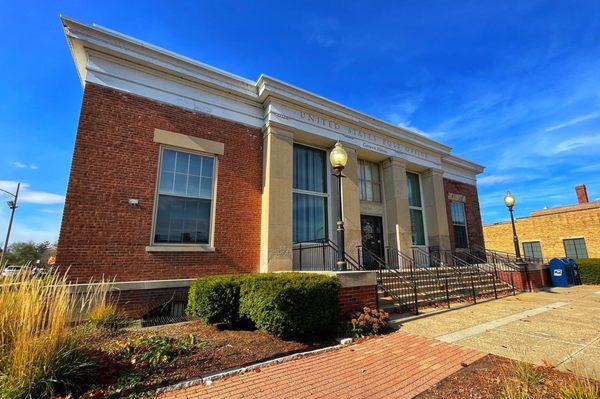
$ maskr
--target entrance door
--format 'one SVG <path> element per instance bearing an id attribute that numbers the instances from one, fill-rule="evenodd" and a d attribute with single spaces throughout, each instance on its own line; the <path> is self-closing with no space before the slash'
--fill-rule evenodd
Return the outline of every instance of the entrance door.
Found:
<path id="1" fill-rule="evenodd" d="M 363 251 L 363 265 L 368 269 L 377 269 L 378 267 L 377 263 L 369 252 L 377 256 L 382 259 L 384 259 L 384 250 L 383 231 L 382 218 L 378 216 L 361 215 L 361 225 L 362 245 L 367 251 Z"/>

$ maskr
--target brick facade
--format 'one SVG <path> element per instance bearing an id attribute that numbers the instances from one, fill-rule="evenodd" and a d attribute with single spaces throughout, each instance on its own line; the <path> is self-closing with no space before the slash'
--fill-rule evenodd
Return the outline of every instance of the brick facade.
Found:
<path id="1" fill-rule="evenodd" d="M 340 316 L 344 319 L 348 317 L 355 312 L 361 311 L 364 306 L 375 307 L 377 300 L 377 291 L 375 285 L 367 285 L 369 286 L 347 287 L 342 287 L 339 292 Z"/>
<path id="2" fill-rule="evenodd" d="M 262 161 L 262 134 L 260 130 L 88 83 L 85 88 L 58 246 L 57 265 L 70 268 L 69 276 L 80 281 L 106 276 L 121 281 L 190 278 L 212 274 L 241 273 L 257 272 L 259 267 Z M 224 155 L 218 156 L 215 215 L 214 252 L 185 252 L 149 253 L 144 249 L 150 243 L 160 146 L 152 140 L 156 128 L 224 143 Z M 139 198 L 139 206 L 128 205 L 129 198 Z"/>
<path id="3" fill-rule="evenodd" d="M 468 238 L 470 247 L 477 246 L 484 247 L 484 238 L 477 188 L 476 186 L 459 182 L 454 180 L 444 179 L 444 193 L 445 193 L 447 217 L 449 226 L 449 233 L 452 251 L 455 251 L 455 241 L 450 209 L 452 200 L 448 198 L 452 194 L 465 197 L 465 208 Z"/>
<path id="4" fill-rule="evenodd" d="M 600 201 L 584 204 L 543 210 L 531 212 L 533 216 L 515 219 L 515 224 L 521 247 L 522 254 L 523 252 L 522 242 L 540 241 L 542 257 L 549 258 L 566 256 L 563 240 L 570 238 L 584 238 L 589 258 L 600 258 Z M 514 253 L 514 249 L 511 222 L 505 222 L 483 226 L 486 248 L 495 250 Z"/>

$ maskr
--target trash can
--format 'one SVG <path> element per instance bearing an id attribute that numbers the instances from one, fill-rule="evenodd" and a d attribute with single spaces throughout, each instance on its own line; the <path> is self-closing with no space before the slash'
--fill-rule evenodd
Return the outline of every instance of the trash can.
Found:
<path id="1" fill-rule="evenodd" d="M 552 258 L 549 264 L 551 277 L 553 286 L 558 287 L 567 287 L 575 283 L 574 270 L 574 263 L 571 259 L 567 258 Z"/>

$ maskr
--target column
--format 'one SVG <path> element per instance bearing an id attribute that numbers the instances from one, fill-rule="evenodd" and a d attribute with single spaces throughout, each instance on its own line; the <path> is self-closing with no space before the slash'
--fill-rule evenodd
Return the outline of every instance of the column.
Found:
<path id="1" fill-rule="evenodd" d="M 278 128 L 269 127 L 264 133 L 263 142 L 263 185 L 262 196 L 260 272 L 292 271 L 292 211 L 293 147 L 293 134 L 285 130 Z"/>
<path id="2" fill-rule="evenodd" d="M 394 247 L 403 253 L 412 257 L 411 251 L 412 237 L 410 218 L 408 206 L 408 191 L 405 161 L 398 158 L 390 158 L 382 163 L 383 173 L 383 194 L 385 201 L 385 211 L 387 223 L 387 230 L 386 232 L 387 244 Z"/>
<path id="3" fill-rule="evenodd" d="M 430 169 L 421 175 L 422 187 L 424 203 L 423 205 L 426 222 L 426 228 L 428 236 L 428 245 L 431 247 L 439 247 L 440 249 L 451 250 L 449 234 L 449 228 L 443 180 L 443 171 L 436 169 Z"/>

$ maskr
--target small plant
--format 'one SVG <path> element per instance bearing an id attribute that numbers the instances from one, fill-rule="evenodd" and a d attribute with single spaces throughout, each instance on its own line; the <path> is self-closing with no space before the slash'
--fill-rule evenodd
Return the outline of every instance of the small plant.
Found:
<path id="1" fill-rule="evenodd" d="M 134 321 L 124 313 L 118 310 L 115 305 L 111 304 L 103 303 L 91 310 L 89 317 L 89 323 L 97 328 L 107 328 L 113 330 L 119 330 L 131 326 Z"/>
<path id="2" fill-rule="evenodd" d="M 382 310 L 372 309 L 368 307 L 364 307 L 362 313 L 357 313 L 350 323 L 349 329 L 352 336 L 356 338 L 379 334 L 385 332 L 389 327 L 388 321 L 389 317 L 388 313 Z"/>
<path id="3" fill-rule="evenodd" d="M 560 399 L 596 399 L 600 398 L 600 387 L 589 379 L 577 378 L 572 382 L 565 387 L 561 388 L 560 395 Z"/>
<path id="4" fill-rule="evenodd" d="M 544 373 L 537 368 L 533 365 L 529 363 L 525 362 L 517 362 L 515 366 L 513 371 L 516 378 L 526 387 L 531 388 L 543 383 L 545 379 Z"/>
<path id="5" fill-rule="evenodd" d="M 155 335 L 145 336 L 123 342 L 119 342 L 116 347 L 111 350 L 112 354 L 121 359 L 129 361 L 135 367 L 143 367 L 148 365 L 153 367 L 173 361 L 178 356 L 184 356 L 189 354 L 194 348 L 198 348 L 205 345 L 205 341 L 198 341 L 191 333 L 188 337 L 176 339 Z"/>

